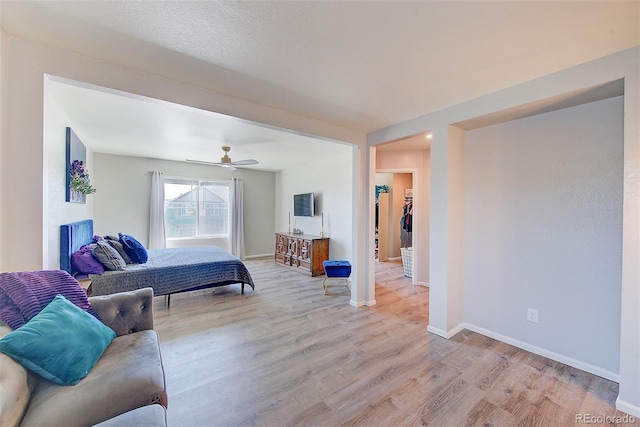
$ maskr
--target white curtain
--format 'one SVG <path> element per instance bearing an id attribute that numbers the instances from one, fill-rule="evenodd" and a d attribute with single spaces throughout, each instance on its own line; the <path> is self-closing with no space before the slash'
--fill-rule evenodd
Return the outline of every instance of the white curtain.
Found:
<path id="1" fill-rule="evenodd" d="M 235 256 L 242 260 L 246 259 L 245 258 L 244 229 L 243 224 L 243 182 L 236 178 L 231 178 L 229 191 L 230 197 L 230 217 L 229 226 L 230 228 L 229 241 L 230 252 Z"/>
<path id="2" fill-rule="evenodd" d="M 149 236 L 149 249 L 166 248 L 165 237 L 164 199 L 164 181 L 162 173 L 158 171 L 152 171 L 152 177 L 150 203 Z"/>

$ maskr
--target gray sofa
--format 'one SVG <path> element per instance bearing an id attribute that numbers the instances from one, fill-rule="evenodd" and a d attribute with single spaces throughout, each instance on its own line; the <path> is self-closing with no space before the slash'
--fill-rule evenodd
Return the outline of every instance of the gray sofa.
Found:
<path id="1" fill-rule="evenodd" d="M 151 287 L 135 291 L 90 298 L 91 304 L 104 323 L 116 332 L 116 337 L 107 348 L 89 374 L 74 386 L 60 386 L 28 371 L 6 355 L 0 353 L 0 426 L 89 426 L 101 423 L 105 426 L 114 425 L 135 425 L 162 426 L 166 425 L 167 396 L 164 372 L 157 333 L 153 329 L 153 292 Z M 0 338 L 12 330 L 0 322 Z"/>

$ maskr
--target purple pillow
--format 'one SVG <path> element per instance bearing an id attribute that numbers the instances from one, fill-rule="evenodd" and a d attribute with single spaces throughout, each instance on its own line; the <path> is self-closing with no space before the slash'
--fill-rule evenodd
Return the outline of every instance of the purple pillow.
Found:
<path id="1" fill-rule="evenodd" d="M 0 319 L 13 329 L 17 329 L 28 322 L 53 300 L 57 294 L 61 294 L 68 300 L 95 317 L 100 319 L 97 313 L 93 310 L 85 292 L 80 286 L 78 282 L 64 270 L 42 270 L 38 271 L 10 272 L 0 273 Z"/>
<path id="2" fill-rule="evenodd" d="M 94 257 L 92 253 L 92 245 L 84 245 L 77 251 L 73 253 L 71 259 L 72 267 L 80 273 L 87 274 L 104 274 L 104 267 L 99 260 Z"/>

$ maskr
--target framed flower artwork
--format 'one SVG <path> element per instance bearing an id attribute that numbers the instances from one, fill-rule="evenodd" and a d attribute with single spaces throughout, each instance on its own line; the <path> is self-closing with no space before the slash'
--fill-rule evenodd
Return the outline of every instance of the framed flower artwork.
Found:
<path id="1" fill-rule="evenodd" d="M 96 189 L 91 184 L 89 174 L 86 165 L 86 147 L 71 128 L 67 127 L 66 132 L 66 163 L 67 167 L 66 176 L 66 202 L 86 204 L 86 195 L 95 193 Z"/>

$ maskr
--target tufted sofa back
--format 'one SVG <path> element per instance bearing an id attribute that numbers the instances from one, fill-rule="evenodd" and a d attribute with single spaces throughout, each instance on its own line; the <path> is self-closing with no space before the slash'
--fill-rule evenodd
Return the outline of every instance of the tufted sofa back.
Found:
<path id="1" fill-rule="evenodd" d="M 144 288 L 138 290 L 105 296 L 98 296 L 89 298 L 90 303 L 101 319 L 103 323 L 113 329 L 118 336 L 124 335 L 145 330 L 153 330 L 153 288 Z"/>

